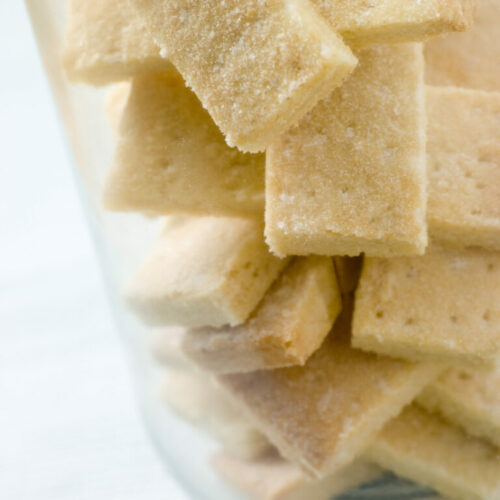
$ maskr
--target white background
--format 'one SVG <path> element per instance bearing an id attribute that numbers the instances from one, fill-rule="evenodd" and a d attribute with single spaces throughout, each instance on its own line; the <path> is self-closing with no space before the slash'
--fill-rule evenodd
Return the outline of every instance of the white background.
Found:
<path id="1" fill-rule="evenodd" d="M 41 67 L 22 0 L 0 0 L 0 499 L 19 500 L 130 500 L 180 499 L 184 497 L 164 468 L 149 442 L 136 409 L 128 370 L 122 355 L 119 337 L 111 320 L 97 264 L 68 164 L 48 86 Z"/>

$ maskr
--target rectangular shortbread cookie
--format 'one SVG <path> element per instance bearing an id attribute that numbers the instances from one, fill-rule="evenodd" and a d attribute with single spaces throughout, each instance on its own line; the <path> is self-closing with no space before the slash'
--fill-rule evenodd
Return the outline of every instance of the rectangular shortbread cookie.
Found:
<path id="1" fill-rule="evenodd" d="M 500 90 L 500 46 L 497 42 L 498 38 L 498 27 L 500 23 L 500 3 L 496 0 L 479 0 L 477 7 L 473 27 L 466 33 L 455 33 L 448 36 L 437 38 L 426 44 L 425 52 L 426 64 L 426 81 L 432 85 L 445 86 L 453 85 L 459 87 L 496 91 Z"/>
<path id="2" fill-rule="evenodd" d="M 259 371 L 248 374 L 219 375 L 218 380 L 242 406 L 257 426 L 278 449 L 283 457 L 302 467 L 307 473 L 320 477 L 334 472 L 350 463 L 369 443 L 386 422 L 398 414 L 403 406 L 407 404 L 430 382 L 439 374 L 439 368 L 429 364 L 416 364 L 367 353 L 353 349 L 349 345 L 350 307 L 345 307 L 332 331 L 322 346 L 307 362 L 305 366 Z"/>
<path id="3" fill-rule="evenodd" d="M 359 65 L 344 85 L 315 107 L 299 124 L 274 142 L 267 152 L 266 183 L 266 239 L 273 252 L 282 255 L 358 255 L 364 251 L 367 255 L 386 256 L 424 253 L 427 241 L 425 217 L 426 205 L 425 116 L 422 47 L 419 43 L 369 48 L 358 53 Z"/>
<path id="4" fill-rule="evenodd" d="M 264 207 L 264 155 L 245 154 L 228 146 L 219 130 L 194 94 L 186 88 L 178 72 L 171 72 L 160 75 L 151 75 L 134 79 L 130 96 L 122 118 L 113 167 L 106 183 L 104 194 L 104 204 L 107 209 L 125 211 L 138 211 L 157 214 L 166 214 L 175 212 L 206 213 L 216 215 L 261 215 Z"/>
<path id="5" fill-rule="evenodd" d="M 224 134 L 229 145 L 251 152 L 262 151 L 280 134 L 296 123 L 321 99 L 325 97 L 346 78 L 355 66 L 356 60 L 351 51 L 333 31 L 308 0 L 228 0 L 224 1 L 160 0 L 130 0 L 166 56 L 172 61 Z"/>
<path id="6" fill-rule="evenodd" d="M 380 0 L 369 2 L 365 0 L 351 0 L 347 1 L 331 0 L 313 0 L 320 12 L 343 37 L 350 46 L 359 47 L 375 43 L 398 43 L 424 40 L 433 35 L 455 31 L 464 31 L 472 25 L 474 7 L 477 0 L 422 0 L 418 1 Z"/>
<path id="7" fill-rule="evenodd" d="M 214 381 L 202 373 L 178 368 L 165 369 L 162 392 L 165 403 L 181 417 L 187 420 L 194 425 L 204 430 L 220 442 L 224 449 L 244 459 L 250 459 L 260 456 L 270 448 L 270 444 L 262 433 L 245 418 L 240 410 L 225 393 L 216 385 Z"/>
<path id="8" fill-rule="evenodd" d="M 252 219 L 217 217 L 173 217 L 168 219 L 161 236 L 141 267 L 129 284 L 125 293 L 128 303 L 143 321 L 153 326 L 166 325 L 199 326 L 221 326 L 225 324 L 237 325 L 244 322 L 260 301 L 267 290 L 287 263 L 287 259 L 278 259 L 270 253 L 264 241 L 262 223 Z"/>
<path id="9" fill-rule="evenodd" d="M 262 456 L 252 460 L 246 460 L 223 453 L 214 456 L 211 461 L 213 467 L 222 477 L 251 498 L 257 500 L 328 500 L 350 489 L 375 479 L 381 472 L 377 466 L 364 461 L 360 460 L 334 474 L 329 475 L 321 479 L 309 480 L 298 467 L 282 459 L 275 450 L 271 450 Z"/>
<path id="10" fill-rule="evenodd" d="M 126 2 L 119 0 L 70 0 L 67 27 L 63 55 L 63 64 L 68 78 L 74 82 L 81 82 L 94 85 L 105 85 L 112 82 L 124 80 L 140 74 L 165 71 L 174 68 L 169 61 L 160 56 L 160 50 L 144 26 L 131 11 Z"/>
<path id="11" fill-rule="evenodd" d="M 385 259 L 365 258 L 361 279 L 357 289 L 353 325 L 353 346 L 367 350 L 412 359 L 424 359 L 455 363 L 495 363 L 500 353 L 500 305 L 498 301 L 500 294 L 500 254 L 478 249 L 455 250 L 433 246 L 424 257 Z"/>
<path id="12" fill-rule="evenodd" d="M 500 494 L 500 450 L 486 442 L 469 436 L 457 427 L 447 424 L 437 417 L 413 405 L 403 411 L 401 415 L 388 423 L 366 454 L 369 459 L 401 476 L 431 487 L 448 498 L 467 500 L 497 500 Z"/>
<path id="13" fill-rule="evenodd" d="M 487 440 L 500 447 L 500 370 L 492 371 L 451 368 L 425 389 L 417 398 L 417 402 L 422 405 L 430 411 L 440 413 L 446 420 L 463 428 L 470 434 Z"/>
<path id="14" fill-rule="evenodd" d="M 244 324 L 234 327 L 211 328 L 207 327 L 189 330 L 183 342 L 183 348 L 187 355 L 202 368 L 218 373 L 244 372 L 304 364 L 311 354 L 318 349 L 329 332 L 342 307 L 341 297 L 332 260 L 326 257 L 298 257 L 290 264 L 268 291 L 260 303 Z"/>
<path id="15" fill-rule="evenodd" d="M 429 234 L 432 240 L 459 247 L 470 246 L 479 246 L 493 250 L 500 250 L 500 93 L 465 90 L 451 87 L 437 88 L 428 87 L 427 92 L 428 136 L 428 172 L 429 178 L 428 219 Z"/>

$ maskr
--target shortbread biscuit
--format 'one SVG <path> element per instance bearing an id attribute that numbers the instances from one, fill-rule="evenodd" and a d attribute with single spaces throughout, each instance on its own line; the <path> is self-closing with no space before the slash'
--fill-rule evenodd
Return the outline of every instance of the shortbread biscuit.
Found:
<path id="1" fill-rule="evenodd" d="M 237 325 L 244 322 L 288 261 L 274 256 L 269 252 L 264 240 L 262 223 L 252 219 L 218 217 L 189 217 L 181 218 L 171 217 L 167 222 L 160 238 L 137 273 L 129 284 L 125 294 L 129 304 L 144 322 L 153 326 L 168 325 L 197 326 L 221 326 L 225 324 Z"/>
<path id="2" fill-rule="evenodd" d="M 134 79 L 131 94 L 121 122 L 121 129 L 112 170 L 107 180 L 104 192 L 104 204 L 107 209 L 125 211 L 137 211 L 158 214 L 181 212 L 218 215 L 256 215 L 261 217 L 264 207 L 264 177 L 265 159 L 263 154 L 254 155 L 242 153 L 235 148 L 228 147 L 221 133 L 195 95 L 185 87 L 183 80 L 177 72 L 171 72 L 160 75 L 151 75 Z"/>
<path id="3" fill-rule="evenodd" d="M 500 307 L 498 301 L 500 294 L 500 254 L 478 249 L 454 250 L 433 246 L 424 257 L 386 259 L 366 258 L 356 296 L 353 324 L 353 346 L 367 350 L 412 359 L 438 360 L 454 363 L 495 363 L 500 353 Z"/>
<path id="4" fill-rule="evenodd" d="M 219 475 L 254 500 L 328 500 L 350 489 L 371 481 L 380 475 L 381 471 L 378 467 L 370 463 L 360 460 L 334 474 L 329 475 L 321 479 L 309 480 L 298 467 L 282 459 L 276 451 L 271 449 L 268 453 L 253 460 L 245 460 L 226 453 L 219 453 L 212 458 L 211 463 Z"/>
<path id="5" fill-rule="evenodd" d="M 302 467 L 307 473 L 317 476 L 330 474 L 349 464 L 369 443 L 386 422 L 398 414 L 403 406 L 410 402 L 423 388 L 439 374 L 439 369 L 431 364 L 416 364 L 367 353 L 353 349 L 349 346 L 349 307 L 345 307 L 332 331 L 323 345 L 308 361 L 305 366 L 260 371 L 247 374 L 218 375 L 218 380 L 242 406 L 255 424 L 278 449 L 283 457 Z"/>
<path id="6" fill-rule="evenodd" d="M 133 13 L 125 2 L 120 0 L 70 0 L 68 20 L 63 55 L 63 64 L 68 78 L 73 82 L 81 82 L 94 85 L 104 85 L 117 81 L 125 80 L 136 75 L 168 70 L 173 67 L 170 62 L 160 55 L 160 49 L 155 43 L 145 27 Z"/>
<path id="7" fill-rule="evenodd" d="M 497 42 L 498 38 L 498 27 L 500 23 L 500 3 L 496 0 L 479 0 L 477 7 L 473 26 L 469 32 L 436 38 L 428 43 L 425 48 L 426 68 L 426 81 L 432 85 L 445 86 L 453 85 L 461 87 L 494 91 L 500 91 L 500 46 Z"/>
<path id="8" fill-rule="evenodd" d="M 429 234 L 432 240 L 442 242 L 456 247 L 477 246 L 493 250 L 500 250 L 500 93 L 473 91 L 449 87 L 441 88 L 428 87 L 427 92 L 428 134 L 428 169 L 429 181 L 428 220 Z"/>
<path id="9" fill-rule="evenodd" d="M 245 0 L 208 1 L 172 0 L 166 2 L 162 0 L 130 0 L 166 56 L 172 61 L 224 134 L 228 143 L 245 151 L 255 152 L 262 151 L 280 134 L 296 123 L 321 99 L 325 97 L 346 78 L 355 66 L 356 60 L 351 51 L 333 31 L 307 0 Z"/>
<path id="10" fill-rule="evenodd" d="M 375 2 L 368 2 L 364 0 L 351 0 L 347 2 L 336 0 L 313 0 L 320 12 L 343 37 L 350 46 L 359 47 L 375 43 L 398 43 L 424 40 L 434 35 L 455 31 L 463 31 L 471 27 L 476 0 L 428 0 L 412 1 L 390 0 L 379 0 Z"/>
<path id="11" fill-rule="evenodd" d="M 418 43 L 369 48 L 358 53 L 359 66 L 345 84 L 317 106 L 293 129 L 274 142 L 267 152 L 266 185 L 266 239 L 273 252 L 282 255 L 358 255 L 364 251 L 367 255 L 386 256 L 424 253 L 427 241 L 425 217 L 426 200 L 425 123 L 422 46 Z"/>
<path id="12" fill-rule="evenodd" d="M 362 257 L 334 257 L 334 262 L 341 293 L 346 294 L 354 291 L 358 283 L 362 265 Z"/>
<path id="13" fill-rule="evenodd" d="M 500 447 L 500 370 L 492 371 L 451 368 L 425 389 L 417 398 L 417 402 L 430 411 L 440 413 L 445 419 L 454 424 L 461 426 L 467 433 L 487 440 Z"/>
<path id="14" fill-rule="evenodd" d="M 500 495 L 500 450 L 486 442 L 469 436 L 457 427 L 447 424 L 437 417 L 413 405 L 403 411 L 401 415 L 390 421 L 365 454 L 367 458 L 401 476 L 422 484 L 430 486 L 446 497 L 467 500 L 491 500 L 498 499 Z"/>
<path id="15" fill-rule="evenodd" d="M 246 419 L 230 399 L 214 382 L 204 374 L 176 368 L 167 368 L 165 372 L 162 390 L 163 399 L 178 415 L 204 430 L 210 434 L 219 441 L 224 449 L 244 459 L 250 459 L 260 456 L 270 448 L 270 444 L 262 433 Z"/>
<path id="16" fill-rule="evenodd" d="M 187 355 L 202 368 L 218 373 L 244 372 L 304 364 L 311 354 L 318 349 L 329 332 L 342 307 L 341 297 L 332 260 L 326 257 L 310 257 L 294 259 L 269 290 L 245 323 L 236 327 L 211 328 L 207 327 L 189 330 L 182 344 Z"/>
<path id="17" fill-rule="evenodd" d="M 105 103 L 106 113 L 108 120 L 114 139 L 118 139 L 119 135 L 120 123 L 130 95 L 131 87 L 131 83 L 128 81 L 123 81 L 112 85 L 108 92 Z"/>

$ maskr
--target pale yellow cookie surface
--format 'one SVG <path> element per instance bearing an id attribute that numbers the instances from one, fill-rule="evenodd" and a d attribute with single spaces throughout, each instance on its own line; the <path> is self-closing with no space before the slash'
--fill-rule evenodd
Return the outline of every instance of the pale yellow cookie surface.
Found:
<path id="1" fill-rule="evenodd" d="M 403 406 L 411 401 L 439 372 L 433 365 L 409 363 L 352 349 L 349 345 L 349 308 L 344 308 L 331 334 L 303 367 L 293 367 L 274 370 L 266 370 L 245 374 L 218 375 L 218 380 L 242 406 L 258 427 L 278 449 L 283 457 L 299 465 L 310 474 L 320 476 L 332 473 L 350 463 L 369 443 L 387 421 L 398 414 Z"/>
<path id="2" fill-rule="evenodd" d="M 319 348 L 332 326 L 342 307 L 340 293 L 332 260 L 326 257 L 295 258 L 270 288 L 258 306 L 245 323 L 236 327 L 202 328 L 189 331 L 183 343 L 185 353 L 202 368 L 219 373 L 246 372 L 295 365 L 303 365 L 312 353 Z"/>
<path id="3" fill-rule="evenodd" d="M 472 364 L 496 363 L 500 352 L 500 307 L 498 301 L 500 293 L 500 254 L 479 249 L 454 250 L 434 246 L 422 257 L 386 259 L 366 258 L 356 295 L 353 325 L 353 345 L 363 349 L 411 359 L 431 359 L 455 363 Z"/>
<path id="4" fill-rule="evenodd" d="M 359 485 L 372 480 L 380 474 L 380 469 L 376 466 L 360 460 L 334 474 L 329 475 L 321 479 L 311 480 L 304 475 L 300 468 L 285 461 L 276 451 L 272 450 L 262 456 L 249 461 L 223 453 L 214 456 L 211 462 L 216 471 L 225 479 L 254 500 L 329 500 L 333 497 Z"/>
<path id="5" fill-rule="evenodd" d="M 359 255 L 362 251 L 369 255 L 386 256 L 424 253 L 427 241 L 425 217 L 426 201 L 425 120 L 422 47 L 418 44 L 405 44 L 397 46 L 381 46 L 358 52 L 359 65 L 345 84 L 317 106 L 294 128 L 275 141 L 267 152 L 266 183 L 266 240 L 276 254 Z"/>
<path id="6" fill-rule="evenodd" d="M 244 2 L 237 0 L 218 1 L 162 0 L 131 0 L 138 14 L 147 25 L 154 39 L 180 72 L 224 134 L 228 144 L 250 152 L 262 151 L 280 134 L 296 123 L 321 99 L 325 97 L 349 75 L 356 63 L 356 59 L 348 48 L 307 0 L 248 0 Z"/>
<path id="7" fill-rule="evenodd" d="M 468 436 L 459 428 L 447 424 L 438 417 L 431 414 L 413 405 L 403 411 L 401 415 L 389 422 L 374 442 L 366 455 L 369 459 L 401 476 L 431 487 L 446 497 L 464 500 L 496 500 L 500 494 L 500 450 L 481 440 Z"/>
<path id="8" fill-rule="evenodd" d="M 452 368 L 447 371 L 434 382 L 424 389 L 417 399 L 418 403 L 426 407 L 429 411 L 438 412 L 447 420 L 465 429 L 467 433 L 487 440 L 500 447 L 500 371 L 478 370 Z"/>
<path id="9" fill-rule="evenodd" d="M 368 2 L 364 0 L 312 0 L 321 13 L 344 38 L 349 45 L 356 47 L 377 43 L 397 43 L 424 40 L 431 36 L 452 31 L 463 31 L 471 27 L 476 0 L 428 0 L 412 1 L 390 0 L 379 0 L 375 2 Z"/>
<path id="10" fill-rule="evenodd" d="M 425 52 L 426 62 L 426 81 L 432 85 L 446 86 L 451 85 L 461 87 L 495 91 L 500 91 L 500 46 L 498 42 L 500 19 L 500 2 L 496 0 L 479 0 L 474 18 L 474 24 L 468 33 L 453 34 L 431 40 L 426 46 Z"/>
<path id="11" fill-rule="evenodd" d="M 119 0 L 71 0 L 69 7 L 68 20 L 63 53 L 63 65 L 69 79 L 74 82 L 81 82 L 94 85 L 105 85 L 112 82 L 128 79 L 136 75 L 172 69 L 171 63 L 160 55 L 160 49 L 154 42 L 143 23 L 133 13 L 126 2 Z"/>
<path id="12" fill-rule="evenodd" d="M 477 246 L 493 250 L 500 250 L 500 93 L 473 91 L 449 87 L 439 88 L 427 87 L 428 136 L 428 170 L 429 180 L 428 225 L 430 238 L 456 247 Z"/>
<path id="13" fill-rule="evenodd" d="M 182 79 L 175 71 L 161 75 L 152 75 L 134 79 L 130 95 L 122 118 L 113 166 L 106 183 L 103 199 L 106 209 L 123 211 L 137 211 L 156 214 L 179 212 L 222 215 L 261 215 L 264 205 L 264 155 L 246 154 L 228 146 L 219 130 L 194 94 L 186 88 Z"/>
<path id="14" fill-rule="evenodd" d="M 270 253 L 263 239 L 263 228 L 261 222 L 251 219 L 216 217 L 173 217 L 168 220 L 160 237 L 141 267 L 128 285 L 125 294 L 130 307 L 147 323 L 153 325 L 213 326 L 234 325 L 244 322 L 287 263 L 287 259 L 278 259 Z"/>

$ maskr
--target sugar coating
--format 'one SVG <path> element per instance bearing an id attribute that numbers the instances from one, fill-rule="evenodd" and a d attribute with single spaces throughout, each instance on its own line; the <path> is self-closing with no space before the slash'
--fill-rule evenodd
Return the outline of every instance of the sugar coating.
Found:
<path id="1" fill-rule="evenodd" d="M 343 294 L 347 294 L 355 290 L 358 283 L 362 265 L 362 257 L 340 257 L 338 256 L 333 258 L 341 293 Z"/>
<path id="2" fill-rule="evenodd" d="M 269 442 L 244 416 L 239 409 L 215 383 L 212 379 L 201 373 L 176 367 L 164 368 L 164 376 L 161 394 L 164 402 L 181 417 L 209 433 L 219 441 L 223 448 L 243 459 L 250 459 L 260 456 L 270 448 Z"/>
<path id="3" fill-rule="evenodd" d="M 237 325 L 244 322 L 287 263 L 287 259 L 278 259 L 269 252 L 263 238 L 263 227 L 260 221 L 251 219 L 220 217 L 186 217 L 169 217 L 161 236 L 128 286 L 125 295 L 130 307 L 144 322 L 153 326 L 168 325 L 197 326 L 221 326 L 225 324 Z"/>
<path id="4" fill-rule="evenodd" d="M 434 382 L 424 389 L 417 399 L 418 403 L 430 411 L 441 414 L 446 420 L 461 427 L 470 435 L 485 439 L 500 447 L 500 370 L 493 371 L 487 370 L 450 368 Z"/>
<path id="5" fill-rule="evenodd" d="M 398 43 L 424 40 L 434 35 L 455 31 L 463 31 L 471 27 L 476 0 L 420 0 L 416 1 L 384 0 L 371 1 L 361 0 L 312 0 L 320 12 L 342 36 L 350 46 L 359 47 L 375 43 Z"/>
<path id="6" fill-rule="evenodd" d="M 127 79 L 136 75 L 172 69 L 171 63 L 160 55 L 160 49 L 155 43 L 141 21 L 135 16 L 126 3 L 120 0 L 71 0 L 69 10 L 63 54 L 63 66 L 70 81 L 85 83 L 98 86 Z"/>
<path id="7" fill-rule="evenodd" d="M 389 422 L 366 454 L 369 459 L 401 476 L 431 487 L 447 498 L 466 500 L 494 500 L 500 497 L 500 451 L 486 442 L 469 436 L 459 428 L 447 424 L 438 417 L 430 414 L 414 405 L 403 411 L 401 415 Z"/>
<path id="8" fill-rule="evenodd" d="M 439 360 L 453 363 L 472 364 L 495 364 L 500 354 L 500 307 L 497 299 L 500 293 L 500 254 L 476 248 L 463 250 L 447 249 L 434 246 L 423 257 L 384 259 L 366 258 L 356 296 L 353 324 L 353 345 L 363 349 L 413 359 Z"/>
<path id="9" fill-rule="evenodd" d="M 350 307 L 345 307 L 331 334 L 303 367 L 295 367 L 259 371 L 248 374 L 219 375 L 218 380 L 242 406 L 257 426 L 278 449 L 283 457 L 298 465 L 308 473 L 319 477 L 332 473 L 349 464 L 369 443 L 386 422 L 398 414 L 403 406 L 411 401 L 425 385 L 437 376 L 439 372 L 433 365 L 411 363 L 352 349 L 349 344 Z"/>
<path id="10" fill-rule="evenodd" d="M 427 43 L 425 48 L 426 68 L 426 80 L 430 85 L 447 86 L 452 85 L 460 87 L 493 91 L 500 91 L 500 46 L 497 42 L 498 36 L 498 27 L 500 23 L 500 3 L 496 0 L 479 0 L 475 14 L 473 27 L 467 33 L 453 34 L 449 36 L 437 38 Z"/>
<path id="11" fill-rule="evenodd" d="M 329 475 L 321 479 L 309 480 L 297 466 L 286 461 L 274 450 L 271 450 L 264 455 L 251 460 L 247 460 L 235 457 L 227 453 L 219 453 L 212 458 L 211 463 L 218 474 L 237 488 L 252 498 L 262 500 L 329 500 L 335 496 L 376 478 L 381 472 L 378 467 L 365 461 L 359 460 L 334 474 Z"/>
<path id="12" fill-rule="evenodd" d="M 404 44 L 393 46 L 378 46 L 358 52 L 359 66 L 344 85 L 315 107 L 299 124 L 275 141 L 267 152 L 266 183 L 266 239 L 272 251 L 279 255 L 359 255 L 362 251 L 368 255 L 387 256 L 423 253 L 427 242 L 425 217 L 426 205 L 425 118 L 422 48 L 420 44 Z"/>
<path id="13" fill-rule="evenodd" d="M 450 87 L 440 88 L 429 87 L 427 91 L 428 135 L 428 168 L 429 182 L 428 221 L 429 233 L 432 239 L 457 247 L 478 246 L 493 250 L 500 250 L 500 93 L 467 90 Z"/>
<path id="14" fill-rule="evenodd" d="M 134 78 L 130 95 L 123 115 L 112 169 L 105 185 L 103 201 L 106 208 L 112 210 L 145 212 L 151 214 L 165 214 L 179 212 L 218 215 L 261 215 L 264 205 L 264 176 L 265 160 L 263 154 L 252 155 L 227 146 L 221 133 L 193 93 L 185 87 L 183 80 L 177 72 Z"/>
<path id="15" fill-rule="evenodd" d="M 307 0 L 193 0 L 131 0 L 137 14 L 145 21 L 155 40 L 172 61 L 224 134 L 229 145 L 251 152 L 262 151 L 281 133 L 293 125 L 317 103 L 342 82 L 355 66 L 356 60 L 351 51 L 333 31 Z"/>
<path id="16" fill-rule="evenodd" d="M 211 328 L 205 327 L 188 331 L 182 345 L 187 355 L 202 368 L 218 373 L 246 372 L 295 365 L 303 365 L 313 352 L 318 349 L 329 332 L 342 307 L 341 297 L 332 260 L 326 257 L 295 258 L 268 291 L 260 303 L 244 324 L 234 327 Z"/>

